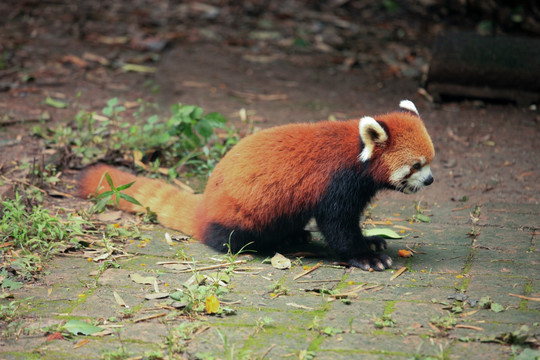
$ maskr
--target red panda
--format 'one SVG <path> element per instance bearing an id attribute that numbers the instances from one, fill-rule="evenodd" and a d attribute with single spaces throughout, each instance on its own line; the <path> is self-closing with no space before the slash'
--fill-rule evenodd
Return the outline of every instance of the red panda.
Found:
<path id="1" fill-rule="evenodd" d="M 192 194 L 160 181 L 135 176 L 104 165 L 90 167 L 82 173 L 79 183 L 79 195 L 84 197 L 110 189 L 102 176 L 107 171 L 115 184 L 119 185 L 135 181 L 125 192 L 156 213 L 161 224 L 193 236 L 216 250 L 237 252 L 249 243 L 249 248 L 268 251 L 276 248 L 276 243 L 307 238 L 309 234 L 303 229 L 313 216 L 329 247 L 343 262 L 365 270 L 383 270 L 391 267 L 392 259 L 379 251 L 386 249 L 386 241 L 379 237 L 364 237 L 359 226 L 362 212 L 378 190 L 391 189 L 411 194 L 433 182 L 430 164 L 434 156 L 433 144 L 414 104 L 406 99 L 400 103 L 401 111 L 377 116 L 345 121 L 289 124 L 260 131 L 243 139 L 230 150 L 215 167 L 202 194 Z M 128 211 L 141 211 L 140 207 L 122 200 L 119 208 Z"/>

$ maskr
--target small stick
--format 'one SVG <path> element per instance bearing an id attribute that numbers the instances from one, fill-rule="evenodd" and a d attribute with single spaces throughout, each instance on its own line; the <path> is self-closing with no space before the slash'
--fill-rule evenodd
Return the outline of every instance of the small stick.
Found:
<path id="1" fill-rule="evenodd" d="M 215 269 L 229 267 L 227 266 L 238 264 L 243 264 L 247 262 L 246 260 L 238 260 L 234 262 L 232 262 L 221 264 L 213 265 L 202 267 L 197 268 L 196 270 L 199 271 L 210 270 Z M 178 271 L 181 273 L 190 272 L 194 270 L 192 269 L 187 269 L 189 270 Z"/>
<path id="2" fill-rule="evenodd" d="M 394 280 L 396 278 L 402 274 L 407 270 L 407 267 L 401 267 L 400 269 L 395 272 L 397 273 L 395 273 L 390 277 L 390 281 Z"/>
<path id="3" fill-rule="evenodd" d="M 311 268 L 299 274 L 292 279 L 295 280 L 296 280 L 306 275 L 307 275 L 317 269 L 322 265 L 322 262 L 319 262 Z"/>
<path id="4" fill-rule="evenodd" d="M 509 293 L 508 295 L 510 296 L 517 297 L 523 299 L 532 301 L 536 301 L 540 302 L 540 298 L 533 297 L 529 297 L 521 295 Z"/>
<path id="5" fill-rule="evenodd" d="M 471 330 L 484 331 L 484 329 L 480 327 L 469 325 L 461 324 L 457 324 L 459 325 L 455 325 L 455 328 L 471 329 Z"/>
<path id="6" fill-rule="evenodd" d="M 276 345 L 277 344 L 272 344 L 264 353 L 261 358 L 262 359 L 264 359 L 268 354 Z"/>
<path id="7" fill-rule="evenodd" d="M 167 313 L 158 313 L 160 314 L 156 314 L 144 317 L 137 319 L 134 320 L 134 323 L 137 323 L 143 321 L 150 320 L 156 318 L 162 317 L 167 315 Z"/>

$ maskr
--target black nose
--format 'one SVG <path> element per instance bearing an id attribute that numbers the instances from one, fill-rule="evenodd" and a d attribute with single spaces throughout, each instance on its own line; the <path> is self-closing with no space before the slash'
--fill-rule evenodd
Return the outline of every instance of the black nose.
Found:
<path id="1" fill-rule="evenodd" d="M 427 186 L 433 183 L 434 179 L 432 175 L 429 175 L 424 181 L 424 185 Z"/>

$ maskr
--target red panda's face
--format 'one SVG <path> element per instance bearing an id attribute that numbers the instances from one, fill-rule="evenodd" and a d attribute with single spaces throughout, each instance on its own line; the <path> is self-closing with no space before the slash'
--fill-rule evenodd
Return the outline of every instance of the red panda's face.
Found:
<path id="1" fill-rule="evenodd" d="M 369 117 L 362 118 L 360 122 L 360 134 L 364 147 L 360 155 L 359 160 L 372 162 L 376 179 L 390 187 L 407 194 L 414 193 L 433 182 L 430 164 L 434 156 L 434 150 L 432 142 L 423 124 L 413 103 L 409 101 L 401 101 L 400 106 L 408 112 L 397 112 L 377 117 L 377 120 Z"/>

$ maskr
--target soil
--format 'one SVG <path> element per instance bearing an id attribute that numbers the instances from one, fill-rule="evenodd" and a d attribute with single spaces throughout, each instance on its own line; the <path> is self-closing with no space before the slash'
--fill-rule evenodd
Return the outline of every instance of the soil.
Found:
<path id="1" fill-rule="evenodd" d="M 388 11 L 359 2 L 325 2 L 323 11 L 311 2 L 293 1 L 278 6 L 256 1 L 241 9 L 235 2 L 178 4 L 156 1 L 151 9 L 140 2 L 116 2 L 110 5 L 90 1 L 84 6 L 68 2 L 2 2 L 0 12 L 8 15 L 0 27 L 2 54 L 0 77 L 0 173 L 9 178 L 18 163 L 43 161 L 51 151 L 29 129 L 41 120 L 51 129 L 59 124 L 69 125 L 79 109 L 100 110 L 111 97 L 118 97 L 123 103 L 140 99 L 165 105 L 176 103 L 193 104 L 224 114 L 244 132 L 247 125 L 240 123 L 239 110 L 245 109 L 258 129 L 293 122 L 353 118 L 396 110 L 399 100 L 408 99 L 415 101 L 435 144 L 436 157 L 433 167 L 435 183 L 417 197 L 429 201 L 539 203 L 540 186 L 538 180 L 540 116 L 536 107 L 518 108 L 512 104 L 490 103 L 474 100 L 434 104 L 420 87 L 427 70 L 431 45 L 437 32 L 456 26 L 439 23 L 425 13 L 420 13 L 410 6 L 389 15 Z M 156 67 L 156 73 L 122 71 L 126 63 Z M 69 102 L 67 109 L 58 109 L 44 104 L 47 96 Z M 466 28 L 471 26 L 464 20 L 459 26 Z M 73 171 L 65 169 L 64 174 L 73 175 Z"/>

